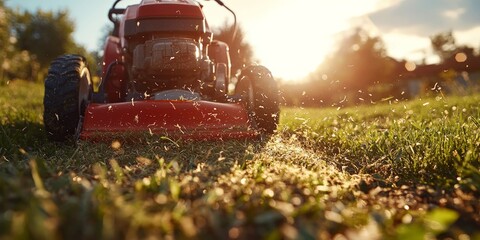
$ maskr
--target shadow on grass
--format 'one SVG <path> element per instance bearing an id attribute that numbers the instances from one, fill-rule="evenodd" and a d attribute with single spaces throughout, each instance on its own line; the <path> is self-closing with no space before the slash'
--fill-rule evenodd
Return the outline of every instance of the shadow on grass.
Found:
<path id="1" fill-rule="evenodd" d="M 0 125 L 0 156 L 6 160 L 17 160 L 21 156 L 23 151 L 29 152 L 36 151 L 40 149 L 43 152 L 47 152 L 48 146 L 51 145 L 47 140 L 44 130 L 43 125 L 38 123 L 24 122 L 20 122 L 15 124 Z"/>
<path id="2" fill-rule="evenodd" d="M 177 174 L 190 174 L 193 172 L 202 172 L 213 178 L 222 175 L 236 165 L 240 166 L 244 166 L 247 161 L 252 159 L 254 155 L 262 150 L 267 141 L 238 140 L 220 141 L 180 141 L 166 140 L 162 138 L 149 137 L 145 138 L 137 139 L 137 142 L 116 140 L 109 142 L 101 142 L 97 143 L 87 142 L 79 142 L 75 151 L 75 155 L 70 158 L 70 163 L 66 167 L 78 172 L 77 166 L 86 166 L 96 164 L 104 165 L 108 169 L 112 169 L 112 161 L 116 162 L 118 166 L 124 169 L 128 169 L 128 175 L 134 179 L 141 179 L 154 173 L 158 170 L 160 164 L 164 163 L 173 165 Z M 63 157 L 56 154 L 50 158 L 54 163 L 57 159 Z"/>
<path id="3" fill-rule="evenodd" d="M 253 156 L 264 148 L 268 140 L 254 140 L 250 139 L 221 141 L 194 141 L 172 140 L 159 136 L 148 136 L 133 139 L 120 136 L 117 141 L 112 139 L 100 142 L 82 141 L 75 142 L 69 141 L 62 143 L 49 141 L 44 131 L 43 125 L 30 123 L 0 126 L 0 153 L 3 159 L 0 165 L 9 164 L 19 167 L 24 162 L 34 159 L 44 160 L 46 168 L 53 174 L 70 172 L 80 176 L 93 177 L 92 169 L 97 165 L 104 167 L 108 171 L 114 170 L 113 164 L 121 167 L 131 180 L 137 180 L 155 173 L 159 167 L 160 163 L 173 164 L 177 174 L 189 174 L 195 171 L 206 173 L 210 177 L 220 176 L 231 169 L 234 165 L 244 166 L 246 161 L 251 160 Z"/>

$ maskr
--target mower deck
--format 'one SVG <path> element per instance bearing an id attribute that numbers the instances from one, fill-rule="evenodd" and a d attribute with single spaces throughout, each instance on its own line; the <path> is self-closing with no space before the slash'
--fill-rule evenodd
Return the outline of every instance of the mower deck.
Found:
<path id="1" fill-rule="evenodd" d="M 234 103 L 223 103 L 204 101 L 162 100 L 146 100 L 142 101 L 126 102 L 106 104 L 89 104 L 86 110 L 81 133 L 79 138 L 87 140 L 95 139 L 122 134 L 145 134 L 166 136 L 170 138 L 181 139 L 204 140 L 252 138 L 257 136 L 257 132 L 250 127 L 247 110 L 241 105 Z"/>

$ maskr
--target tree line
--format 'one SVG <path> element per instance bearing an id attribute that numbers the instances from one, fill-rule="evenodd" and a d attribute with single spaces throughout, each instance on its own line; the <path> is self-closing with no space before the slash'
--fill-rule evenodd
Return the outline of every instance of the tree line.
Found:
<path id="1" fill-rule="evenodd" d="M 457 44 L 452 31 L 442 32 L 430 37 L 432 50 L 440 58 L 440 63 L 436 64 L 416 63 L 412 63 L 405 60 L 397 60 L 388 56 L 384 43 L 380 37 L 372 36 L 365 30 L 361 28 L 350 29 L 350 33 L 339 40 L 337 49 L 327 56 L 323 63 L 302 83 L 284 83 L 281 88 L 284 101 L 286 105 L 319 107 L 317 106 L 341 106 L 375 102 L 387 99 L 407 99 L 413 95 L 409 92 L 412 88 L 412 80 L 425 84 L 419 87 L 431 88 L 431 85 L 442 84 L 453 79 L 458 75 L 467 72 L 480 72 L 480 56 L 477 50 L 469 46 Z M 477 86 L 480 79 L 476 81 Z"/>
<path id="2" fill-rule="evenodd" d="M 0 82 L 4 82 L 15 79 L 22 79 L 36 81 L 42 81 L 47 72 L 50 62 L 58 56 L 67 53 L 71 53 L 84 55 L 89 61 L 94 62 L 94 54 L 89 52 L 81 45 L 75 42 L 73 38 L 74 24 L 67 10 L 61 10 L 57 12 L 38 10 L 34 12 L 15 10 L 5 7 L 5 0 L 0 0 L 0 60 L 1 64 L 0 73 Z"/>

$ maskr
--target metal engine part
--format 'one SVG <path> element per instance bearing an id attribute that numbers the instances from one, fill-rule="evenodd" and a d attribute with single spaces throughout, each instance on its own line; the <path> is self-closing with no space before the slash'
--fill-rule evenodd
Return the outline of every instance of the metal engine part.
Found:
<path id="1" fill-rule="evenodd" d="M 192 101 L 196 101 L 201 100 L 201 98 L 200 94 L 190 91 L 186 90 L 172 89 L 174 90 L 169 90 L 156 93 L 154 95 L 151 99 L 158 100 L 176 100 L 183 101 L 187 100 Z"/>
<path id="2" fill-rule="evenodd" d="M 138 45 L 134 48 L 133 55 L 133 75 L 167 75 L 186 76 L 198 74 L 201 69 L 201 52 L 199 46 L 193 39 L 185 38 L 160 38 L 147 41 L 143 44 Z"/>

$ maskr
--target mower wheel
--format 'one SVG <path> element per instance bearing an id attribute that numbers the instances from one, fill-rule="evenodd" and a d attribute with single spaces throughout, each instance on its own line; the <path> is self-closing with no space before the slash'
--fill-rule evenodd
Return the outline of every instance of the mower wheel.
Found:
<path id="1" fill-rule="evenodd" d="M 54 141 L 64 141 L 72 138 L 78 134 L 81 129 L 81 124 L 86 107 L 91 97 L 92 90 L 92 86 L 90 73 L 87 67 L 86 59 L 78 55 L 65 55 L 57 58 L 51 63 L 45 83 L 44 108 L 44 123 L 48 138 Z"/>
<path id="2" fill-rule="evenodd" d="M 236 94 L 241 96 L 241 99 L 245 104 L 249 113 L 252 126 L 258 129 L 262 134 L 272 134 L 277 128 L 279 121 L 279 110 L 278 89 L 277 84 L 272 76 L 271 72 L 266 68 L 262 66 L 249 66 L 242 71 L 235 89 Z"/>

